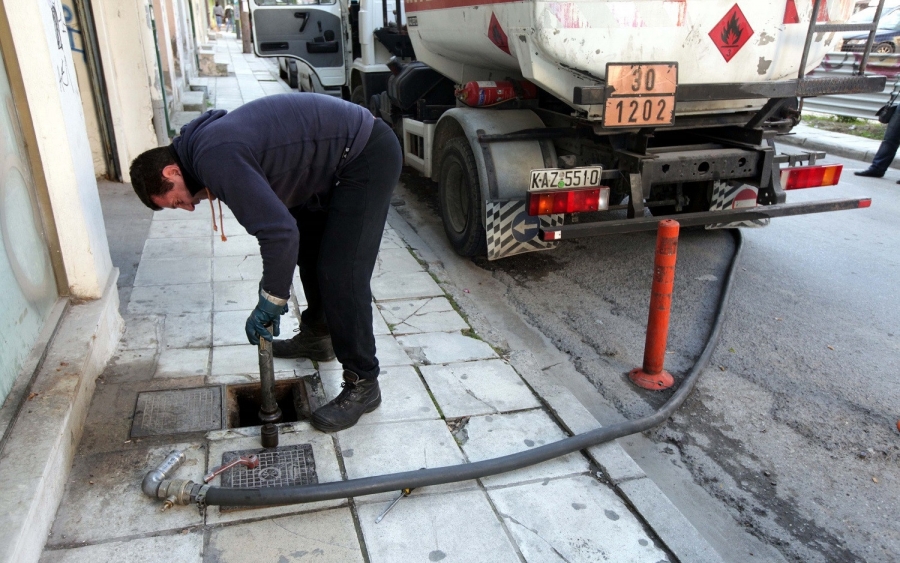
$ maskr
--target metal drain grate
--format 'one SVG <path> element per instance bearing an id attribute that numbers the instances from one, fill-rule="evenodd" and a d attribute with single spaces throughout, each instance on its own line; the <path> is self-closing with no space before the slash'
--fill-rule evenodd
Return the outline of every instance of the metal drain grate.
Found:
<path id="1" fill-rule="evenodd" d="M 224 452 L 222 456 L 222 465 L 226 464 L 242 456 L 257 455 L 260 462 L 257 468 L 250 470 L 243 466 L 236 466 L 221 475 L 221 486 L 228 488 L 247 488 L 280 487 L 314 484 L 318 483 L 314 457 L 311 444 L 297 444 L 299 445 L 282 446 L 272 449 L 253 449 Z M 231 507 L 223 506 L 219 509 L 224 512 L 243 509 L 248 507 Z"/>
<path id="2" fill-rule="evenodd" d="M 222 397 L 220 387 L 199 388 L 139 393 L 131 433 L 132 438 L 190 432 L 216 430 L 222 428 Z"/>

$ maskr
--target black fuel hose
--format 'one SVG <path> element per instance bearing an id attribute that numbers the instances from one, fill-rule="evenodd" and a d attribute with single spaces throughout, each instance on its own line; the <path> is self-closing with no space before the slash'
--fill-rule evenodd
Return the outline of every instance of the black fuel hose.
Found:
<path id="1" fill-rule="evenodd" d="M 286 487 L 240 488 L 211 487 L 206 490 L 204 501 L 207 505 L 247 506 L 268 506 L 297 504 L 374 494 L 411 488 L 417 488 L 467 480 L 503 473 L 533 465 L 652 428 L 664 422 L 683 404 L 695 385 L 700 374 L 707 365 L 718 342 L 742 247 L 742 237 L 738 229 L 730 229 L 735 241 L 735 251 L 728 269 L 706 344 L 701 354 L 677 390 L 657 412 L 649 416 L 596 429 L 556 442 L 521 452 L 483 461 L 319 484 Z"/>

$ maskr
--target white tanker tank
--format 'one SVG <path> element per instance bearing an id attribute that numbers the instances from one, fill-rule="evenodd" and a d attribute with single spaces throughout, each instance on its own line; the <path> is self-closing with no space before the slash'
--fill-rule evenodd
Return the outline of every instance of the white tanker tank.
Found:
<path id="1" fill-rule="evenodd" d="M 647 62 L 651 61 L 677 63 L 677 85 L 699 84 L 760 83 L 797 79 L 814 0 L 604 0 L 560 1 L 406 0 L 405 5 L 409 35 L 418 59 L 458 83 L 524 78 L 564 101 L 587 111 L 589 120 L 602 118 L 602 107 L 577 103 L 575 88 L 597 86 L 607 79 L 607 63 Z M 760 108 L 764 100 L 724 100 L 678 103 L 677 115 Z M 814 35 L 804 70 L 813 70 L 834 45 L 834 31 Z M 852 9 L 852 0 L 826 0 L 820 9 L 819 23 L 845 21 Z"/>

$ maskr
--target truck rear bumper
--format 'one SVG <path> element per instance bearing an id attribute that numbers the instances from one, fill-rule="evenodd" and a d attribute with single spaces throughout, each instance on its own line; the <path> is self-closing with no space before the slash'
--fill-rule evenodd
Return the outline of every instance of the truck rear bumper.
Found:
<path id="1" fill-rule="evenodd" d="M 752 208 L 686 213 L 669 216 L 658 216 L 565 225 L 549 228 L 540 228 L 539 238 L 544 241 L 554 241 L 613 234 L 622 234 L 656 229 L 659 222 L 665 219 L 675 219 L 683 226 L 698 226 L 816 213 L 863 208 L 871 206 L 871 198 L 860 199 L 837 199 L 806 203 L 763 205 Z"/>

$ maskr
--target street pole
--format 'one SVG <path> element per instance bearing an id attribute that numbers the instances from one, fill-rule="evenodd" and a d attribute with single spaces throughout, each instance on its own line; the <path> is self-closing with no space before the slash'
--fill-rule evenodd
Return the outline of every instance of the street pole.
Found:
<path id="1" fill-rule="evenodd" d="M 248 0 L 240 0 L 240 19 L 242 43 L 243 47 L 242 52 L 246 54 L 252 53 L 251 40 L 249 7 Z"/>

